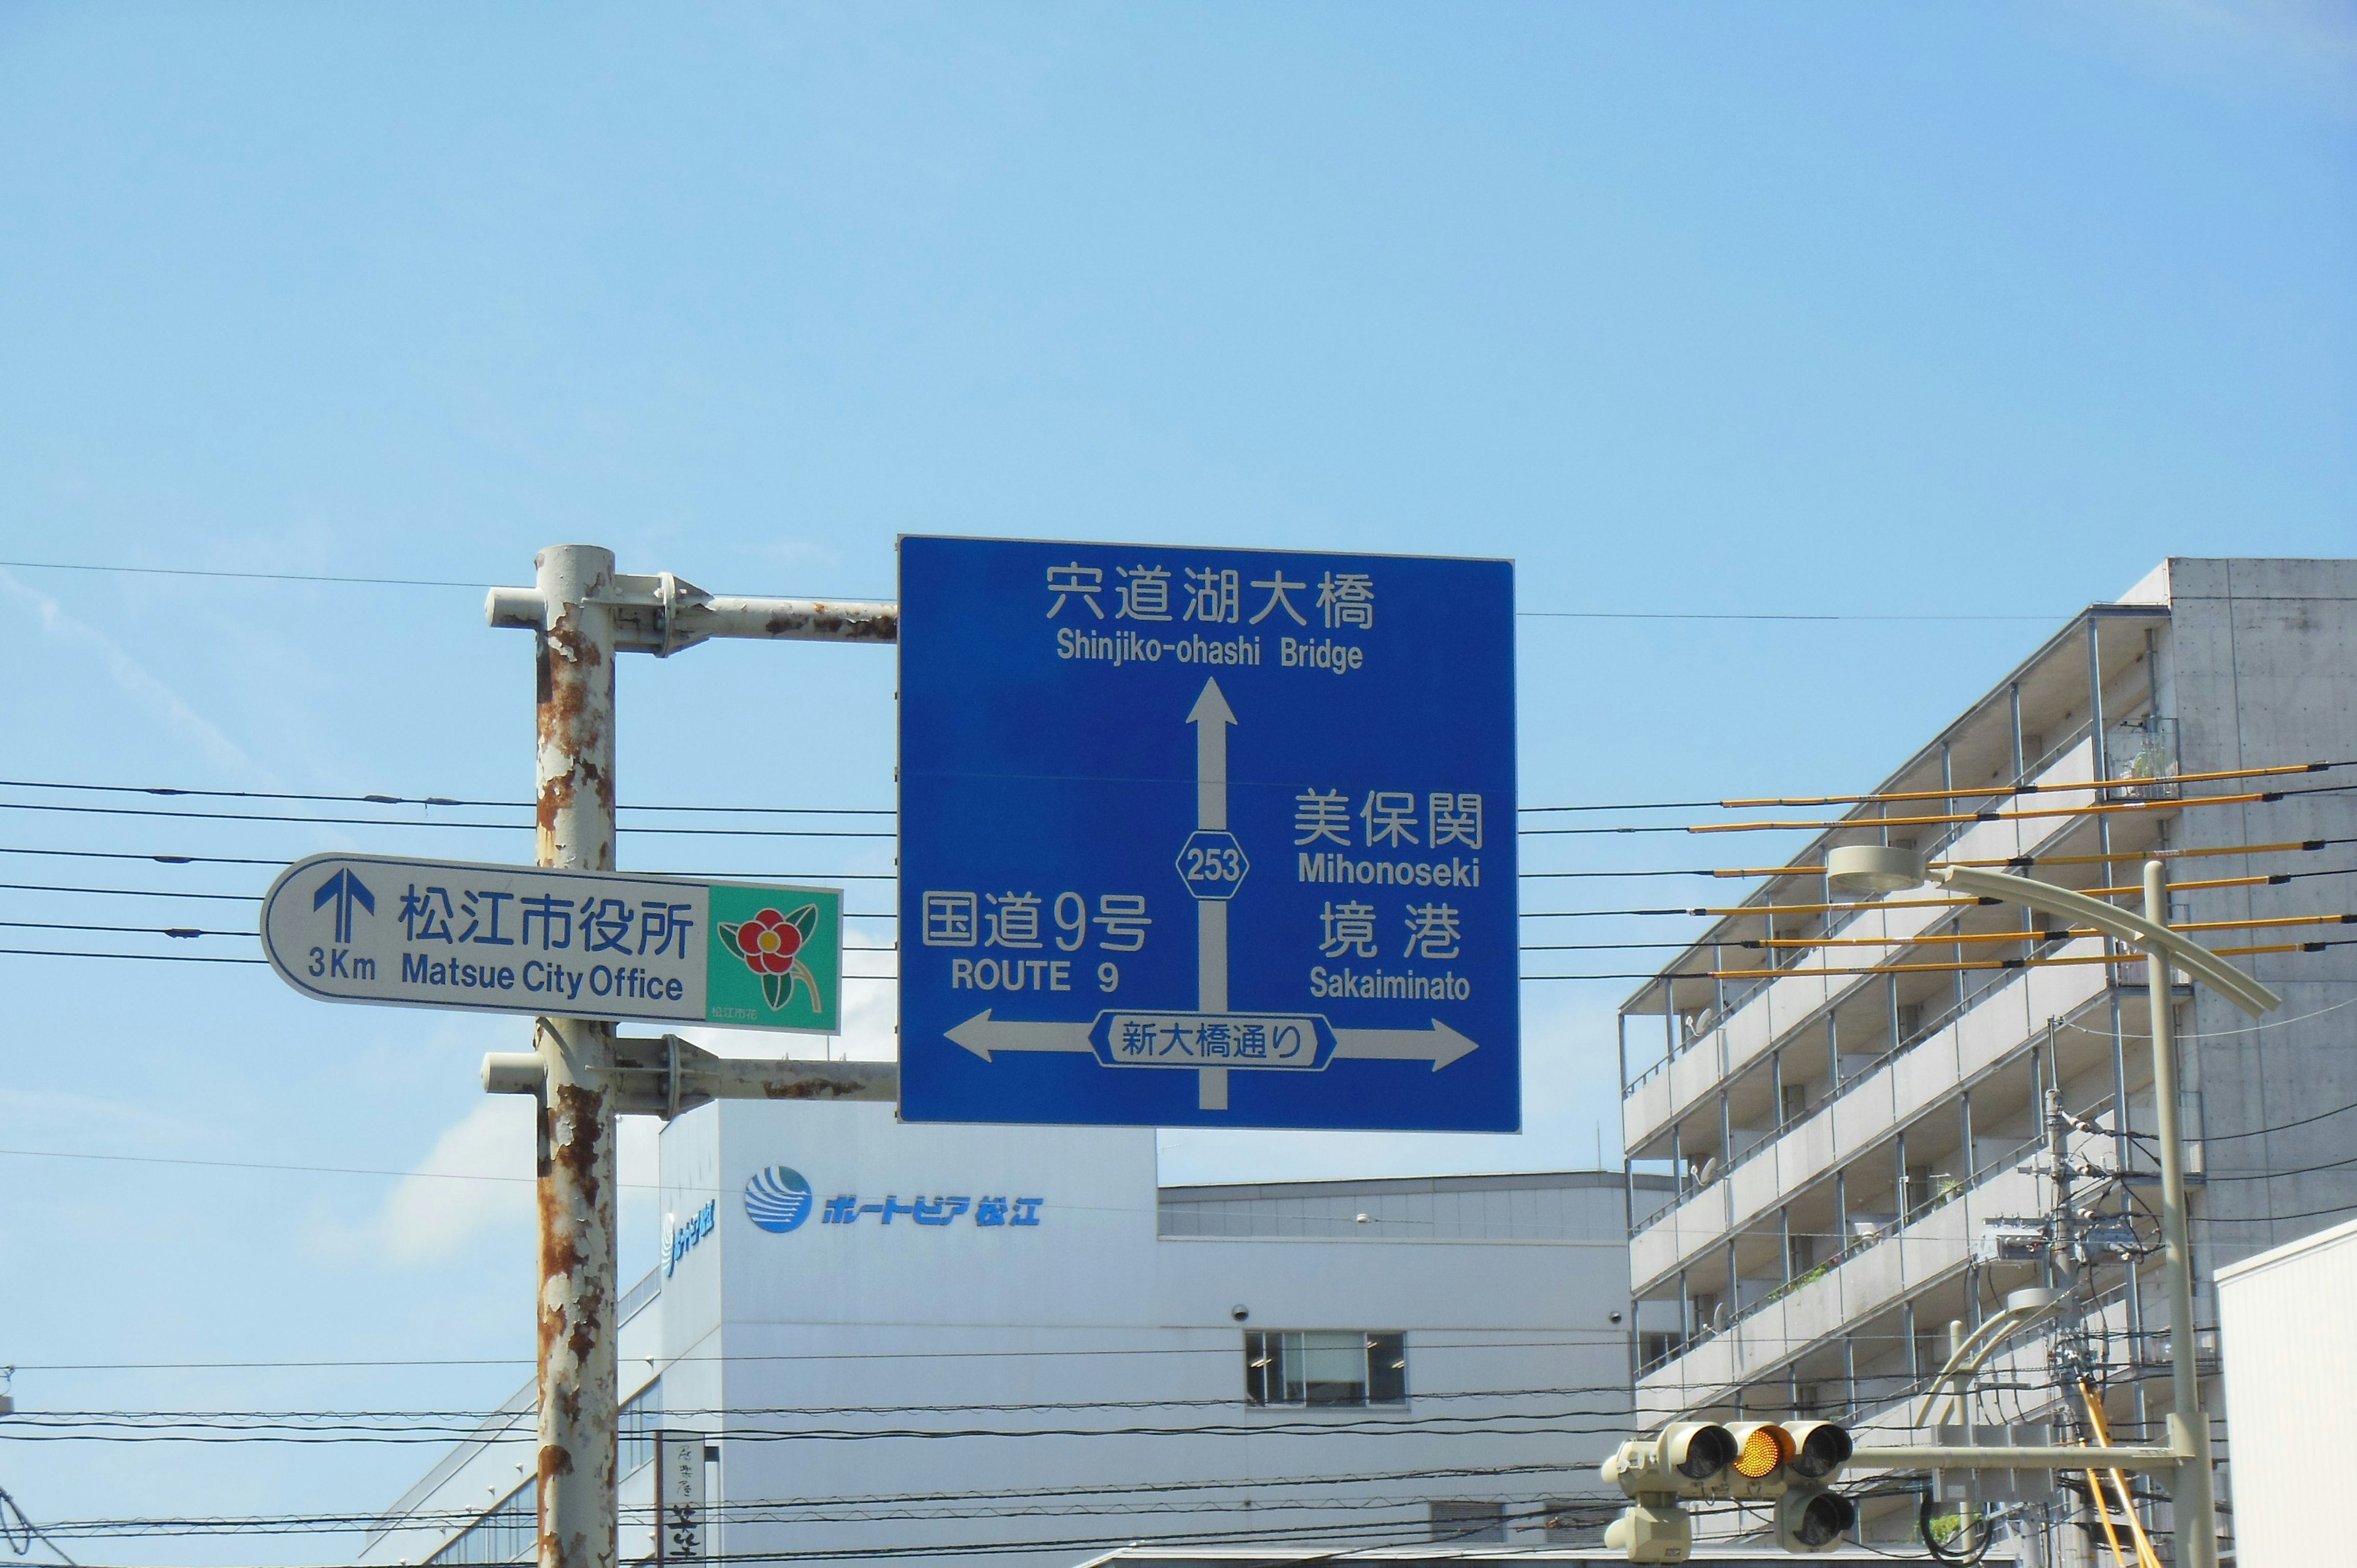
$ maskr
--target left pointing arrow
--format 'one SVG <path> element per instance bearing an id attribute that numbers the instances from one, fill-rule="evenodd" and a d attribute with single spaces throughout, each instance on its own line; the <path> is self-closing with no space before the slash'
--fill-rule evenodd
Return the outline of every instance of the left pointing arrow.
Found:
<path id="1" fill-rule="evenodd" d="M 1036 1051 L 1090 1053 L 1094 1050 L 1090 1038 L 1092 1024 L 1033 1023 L 993 1020 L 988 1008 L 945 1032 L 948 1038 L 987 1062 L 995 1051 Z"/>

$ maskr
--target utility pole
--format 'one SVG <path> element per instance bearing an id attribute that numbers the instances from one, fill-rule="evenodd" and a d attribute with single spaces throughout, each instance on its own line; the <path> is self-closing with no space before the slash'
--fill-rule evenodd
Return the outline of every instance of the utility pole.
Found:
<path id="1" fill-rule="evenodd" d="M 538 1356 L 538 1562 L 541 1568 L 617 1568 L 616 1113 L 649 1108 L 623 1092 L 622 1073 L 647 1069 L 609 1022 L 544 1016 L 535 1025 L 536 1074 L 517 1074 L 511 1058 L 486 1062 L 486 1089 L 540 1093 Z M 537 865 L 555 868 L 609 871 L 616 866 L 616 657 L 626 650 L 667 655 L 712 637 L 895 643 L 897 606 L 717 597 L 675 577 L 619 575 L 611 550 L 580 544 L 551 546 L 536 555 L 533 589 L 491 589 L 485 608 L 490 625 L 536 632 Z M 894 1075 L 832 1064 L 764 1064 L 761 1072 L 737 1072 L 711 1093 L 812 1098 L 893 1099 Z M 679 1106 L 680 1050 L 670 1046 L 670 1106 Z"/>
<path id="2" fill-rule="evenodd" d="M 2179 1568 L 2216 1568 L 2216 1514 L 2207 1423 L 2200 1406 L 2177 1072 L 2171 1014 L 2171 967 L 2183 968 L 2255 1018 L 2280 1004 L 2279 995 L 2169 926 L 2167 865 L 2154 857 L 2144 867 L 2145 911 L 2135 916 L 2098 898 L 2019 876 L 1969 866 L 1931 865 L 1911 850 L 1884 844 L 1835 847 L 1827 855 L 1827 889 L 1839 896 L 1890 893 L 1932 884 L 1965 895 L 1999 898 L 2083 922 L 2145 952 L 2162 1184 L 2162 1217 L 2170 1310 L 2173 1401 L 2167 1444 L 2105 1450 L 2113 1470 L 2169 1474 Z M 2078 1468 L 2085 1450 L 1930 1446 L 1858 1449 L 1860 1466 L 1973 1468 Z"/>
<path id="3" fill-rule="evenodd" d="M 2169 959 L 2162 951 L 2147 948 L 2148 1009 L 2161 1172 L 2163 1236 L 2170 1314 L 2172 1405 L 2168 1420 L 2171 1449 L 2185 1456 L 2175 1474 L 2170 1508 L 2181 1568 L 2216 1568 L 2216 1514 L 2208 1423 L 2200 1402 L 2191 1282 L 2192 1272 L 2184 1179 L 2177 1064 L 2173 1034 L 2173 993 Z M 2167 927 L 2169 916 L 2169 889 L 2166 863 L 2155 857 L 2144 865 L 2145 917 L 2154 927 Z"/>
<path id="4" fill-rule="evenodd" d="M 612 1075 L 616 1028 L 604 1021 L 545 1017 L 535 1024 L 535 1047 L 544 1077 L 538 1175 L 538 1529 L 542 1568 L 613 1568 L 616 1557 L 617 1369 L 612 1319 L 617 1293 L 615 1117 L 605 1098 Z M 615 868 L 615 633 L 610 608 L 597 600 L 613 575 L 613 555 L 593 546 L 559 546 L 539 553 L 536 587 L 546 617 L 536 647 L 537 865 L 571 869 Z"/>

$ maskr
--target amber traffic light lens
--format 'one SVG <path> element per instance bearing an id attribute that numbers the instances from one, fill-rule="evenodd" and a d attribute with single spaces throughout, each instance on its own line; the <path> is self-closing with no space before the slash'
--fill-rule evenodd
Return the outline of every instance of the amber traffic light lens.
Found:
<path id="1" fill-rule="evenodd" d="M 1791 1455 L 1790 1438 L 1780 1429 L 1771 1425 L 1762 1425 L 1752 1430 L 1745 1435 L 1733 1463 L 1736 1473 L 1747 1479 L 1756 1480 L 1770 1476 Z"/>

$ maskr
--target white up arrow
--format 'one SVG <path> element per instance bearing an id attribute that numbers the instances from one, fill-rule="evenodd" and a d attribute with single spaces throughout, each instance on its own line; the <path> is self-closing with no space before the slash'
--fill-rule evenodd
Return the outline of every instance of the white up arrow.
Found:
<path id="1" fill-rule="evenodd" d="M 1209 679 L 1186 719 L 1197 727 L 1198 830 L 1228 830 L 1227 770 L 1227 729 L 1237 721 L 1214 679 Z M 1228 901 L 1222 897 L 1197 899 L 1199 939 L 1199 1009 L 1206 1014 L 1226 1013 L 1229 1005 Z M 1227 1069 L 1205 1068 L 1200 1079 L 1199 1106 L 1209 1111 L 1227 1107 Z"/>

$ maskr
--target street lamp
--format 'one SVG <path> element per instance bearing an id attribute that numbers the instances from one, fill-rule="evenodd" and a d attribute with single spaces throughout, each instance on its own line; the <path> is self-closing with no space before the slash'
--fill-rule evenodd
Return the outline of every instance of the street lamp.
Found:
<path id="1" fill-rule="evenodd" d="M 1851 897 L 1892 893 L 1931 884 L 1975 897 L 2000 899 L 2078 921 L 2140 950 L 2147 955 L 2153 1071 L 2160 1154 L 2165 1264 L 2170 1308 L 2172 1406 L 2168 1423 L 2176 1466 L 2172 1499 L 2179 1563 L 2188 1568 L 2216 1568 L 2215 1507 L 2207 1430 L 2199 1400 L 2176 1066 L 2169 1003 L 2171 965 L 2206 983 L 2255 1018 L 2280 1004 L 2280 996 L 2168 926 L 2167 866 L 2157 857 L 2144 865 L 2145 910 L 2141 916 L 2086 895 L 2015 875 L 1958 865 L 1932 865 L 1913 850 L 1882 844 L 1832 848 L 1825 861 L 1829 893 Z"/>

